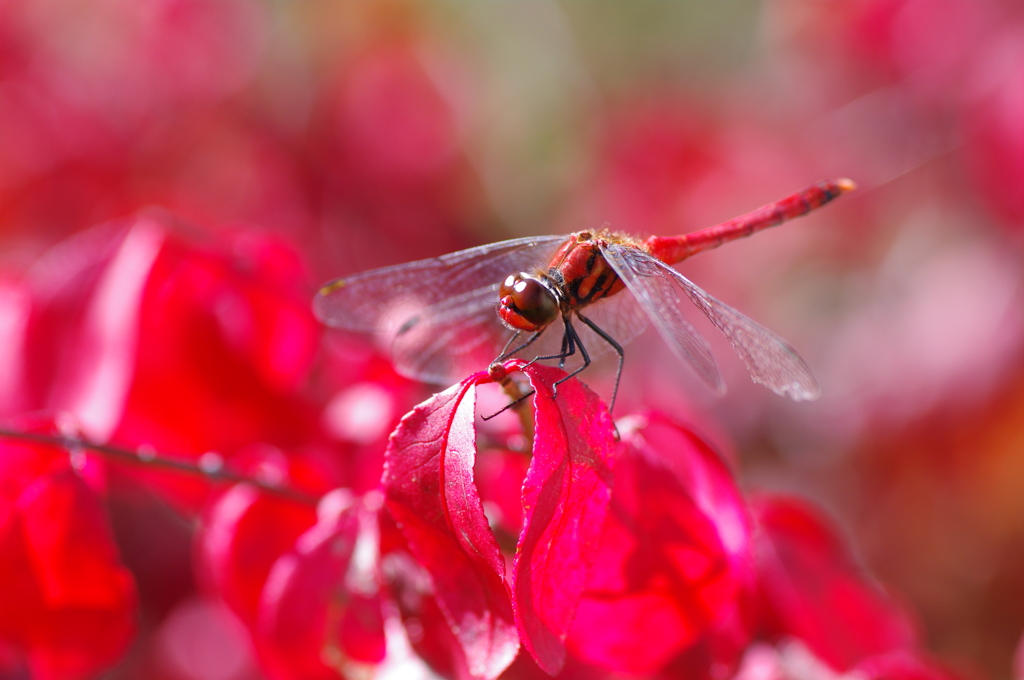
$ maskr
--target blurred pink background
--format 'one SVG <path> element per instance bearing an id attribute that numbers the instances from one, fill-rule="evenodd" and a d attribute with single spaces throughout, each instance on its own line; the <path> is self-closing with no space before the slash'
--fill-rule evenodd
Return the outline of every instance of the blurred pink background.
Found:
<path id="1" fill-rule="evenodd" d="M 0 298 L 0 329 L 19 323 L 4 282 L 19 279 L 55 244 L 90 227 L 143 212 L 175 220 L 202 236 L 249 224 L 295 243 L 305 262 L 309 296 L 328 278 L 508 238 L 610 226 L 639 234 L 676 234 L 715 224 L 827 177 L 851 177 L 862 188 L 816 214 L 683 264 L 682 271 L 702 287 L 778 332 L 799 349 L 822 385 L 820 402 L 793 405 L 750 383 L 741 362 L 701 319 L 731 390 L 722 401 L 710 397 L 651 332 L 628 347 L 618 413 L 646 404 L 692 420 L 737 456 L 745 488 L 796 492 L 825 506 L 847 532 L 866 568 L 918 611 L 930 650 L 964 675 L 1008 679 L 1024 621 L 1024 10 L 1013 0 L 736 0 L 725 2 L 262 2 L 251 0 L 0 0 Z M 229 614 L 191 596 L 186 532 L 168 511 L 166 558 L 145 557 L 166 600 L 149 613 L 154 650 L 165 678 L 255 678 L 243 634 Z M 115 523 L 126 554 L 143 538 L 126 500 Z M 585 377 L 602 395 L 610 393 L 613 364 L 606 361 Z"/>

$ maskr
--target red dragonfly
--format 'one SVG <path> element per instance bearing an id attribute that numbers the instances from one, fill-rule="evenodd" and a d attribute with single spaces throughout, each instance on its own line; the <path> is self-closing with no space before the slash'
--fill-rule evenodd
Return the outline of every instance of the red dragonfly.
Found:
<path id="1" fill-rule="evenodd" d="M 639 238 L 606 230 L 508 240 L 428 259 L 369 271 L 327 283 L 314 299 L 314 313 L 325 325 L 386 336 L 397 368 L 403 375 L 428 382 L 447 383 L 492 362 L 516 356 L 538 360 L 556 360 L 570 372 L 559 383 L 581 372 L 598 356 L 613 350 L 619 357 L 616 390 L 624 358 L 623 345 L 638 335 L 650 320 L 677 356 L 694 368 L 698 376 L 720 395 L 726 389 L 707 343 L 680 312 L 680 292 L 702 311 L 725 336 L 746 365 L 753 381 L 796 401 L 816 399 L 820 391 L 806 363 L 784 339 L 702 290 L 671 266 L 691 256 L 805 214 L 856 188 L 852 180 L 826 180 L 733 220 L 681 236 Z"/>

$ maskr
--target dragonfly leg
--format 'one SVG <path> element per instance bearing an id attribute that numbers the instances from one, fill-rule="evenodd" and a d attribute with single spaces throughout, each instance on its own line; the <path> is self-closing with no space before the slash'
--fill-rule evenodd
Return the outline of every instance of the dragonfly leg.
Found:
<path id="1" fill-rule="evenodd" d="M 559 354 L 543 356 L 538 356 L 526 364 L 526 368 L 538 361 L 560 358 L 560 367 L 564 366 L 565 359 L 575 353 L 579 340 L 567 316 L 563 316 L 565 328 L 563 335 L 562 346 Z M 502 360 L 524 349 L 534 342 L 548 328 L 546 327 L 536 333 L 527 341 L 515 350 L 507 351 L 508 347 L 512 344 L 522 331 L 516 333 L 506 345 L 501 355 L 492 364 Z M 533 389 L 512 401 L 498 411 L 488 416 L 482 416 L 483 420 L 489 420 L 511 408 L 516 406 L 534 393 Z M 553 397 L 557 395 L 557 385 L 568 378 L 565 378 L 554 384 Z M 587 354 L 583 351 L 585 362 L 584 368 L 590 363 Z M 584 349 L 580 345 L 581 352 Z"/>
<path id="2" fill-rule="evenodd" d="M 560 353 L 551 355 L 537 356 L 526 365 L 529 366 L 536 362 L 552 359 L 560 359 L 560 367 L 564 366 L 565 359 L 575 354 L 578 343 L 578 337 L 572 327 L 568 316 L 562 316 L 565 328 L 563 336 L 562 347 Z"/>
<path id="3" fill-rule="evenodd" d="M 620 344 L 599 327 L 592 321 L 578 312 L 575 313 L 579 319 L 609 344 L 618 356 L 618 362 L 614 387 L 611 400 L 609 406 L 609 412 L 613 411 L 617 396 L 624 360 L 624 351 Z"/>
<path id="4" fill-rule="evenodd" d="M 481 416 L 482 420 L 488 421 L 510 409 L 514 408 L 536 392 L 533 390 L 524 393 L 517 398 L 511 401 L 499 410 L 487 416 Z"/>
<path id="5" fill-rule="evenodd" d="M 557 389 L 559 385 L 574 377 L 587 368 L 591 363 L 590 357 L 576 331 L 567 317 L 565 318 L 566 333 L 569 339 L 569 344 L 579 348 L 583 358 L 583 364 L 579 367 L 564 377 L 553 383 L 552 398 L 557 397 Z M 572 352 L 576 351 L 573 347 Z"/>
<path id="6" fill-rule="evenodd" d="M 559 369 L 563 369 L 567 358 L 570 354 L 571 335 L 567 332 L 563 332 L 562 344 L 560 350 Z"/>
<path id="7" fill-rule="evenodd" d="M 504 360 L 509 354 L 508 350 L 511 345 L 519 338 L 523 331 L 520 330 L 515 332 L 509 339 L 504 346 L 500 354 L 492 363 L 497 363 Z"/>
<path id="8" fill-rule="evenodd" d="M 492 363 L 501 362 L 528 347 L 539 338 L 546 329 L 546 327 L 532 334 L 531 338 L 511 351 L 509 348 L 524 331 L 517 331 L 509 340 L 504 347 L 501 353 Z"/>

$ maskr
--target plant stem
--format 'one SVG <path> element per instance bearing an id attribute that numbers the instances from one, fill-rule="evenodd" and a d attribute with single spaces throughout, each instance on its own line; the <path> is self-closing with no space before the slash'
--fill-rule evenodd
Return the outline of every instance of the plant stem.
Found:
<path id="1" fill-rule="evenodd" d="M 165 454 L 148 453 L 144 447 L 134 451 L 110 445 L 94 443 L 77 437 L 62 435 L 47 435 L 0 428 L 0 437 L 45 444 L 67 449 L 83 449 L 95 452 L 119 461 L 137 465 L 159 468 L 178 473 L 200 476 L 214 483 L 246 483 L 254 486 L 265 492 L 293 501 L 309 505 L 317 505 L 318 498 L 298 491 L 233 472 L 220 465 L 202 465 L 171 457 Z"/>

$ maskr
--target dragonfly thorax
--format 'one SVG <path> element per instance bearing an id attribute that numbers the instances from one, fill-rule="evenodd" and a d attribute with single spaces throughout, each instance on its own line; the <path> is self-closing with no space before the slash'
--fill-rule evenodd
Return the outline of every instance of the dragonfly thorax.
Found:
<path id="1" fill-rule="evenodd" d="M 537 331 L 554 322 L 560 316 L 560 307 L 558 295 L 552 283 L 544 277 L 532 275 L 525 272 L 510 274 L 499 287 L 499 301 L 498 314 L 503 323 L 514 330 Z"/>

